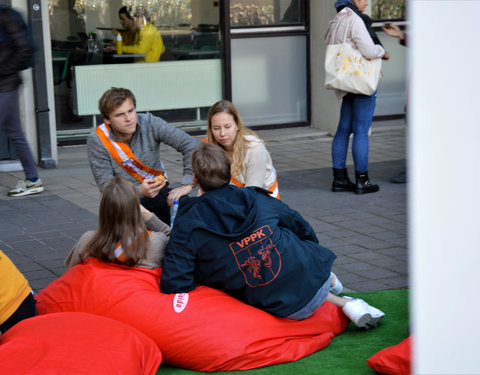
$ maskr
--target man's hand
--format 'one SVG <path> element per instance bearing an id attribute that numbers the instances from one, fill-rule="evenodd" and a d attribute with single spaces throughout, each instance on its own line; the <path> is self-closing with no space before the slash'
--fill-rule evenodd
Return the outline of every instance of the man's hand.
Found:
<path id="1" fill-rule="evenodd" d="M 165 186 L 165 181 L 161 181 L 155 182 L 154 179 L 144 179 L 139 188 L 140 192 L 143 197 L 152 198 L 156 197 L 161 189 Z"/>
<path id="2" fill-rule="evenodd" d="M 167 199 L 167 203 L 170 207 L 171 206 L 173 205 L 173 201 L 178 200 L 183 196 L 189 195 L 193 188 L 193 185 L 183 185 L 183 186 L 173 189 L 170 191 Z"/>

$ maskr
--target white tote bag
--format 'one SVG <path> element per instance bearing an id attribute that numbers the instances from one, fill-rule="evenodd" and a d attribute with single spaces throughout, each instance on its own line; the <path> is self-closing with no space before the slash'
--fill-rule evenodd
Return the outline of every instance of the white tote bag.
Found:
<path id="1" fill-rule="evenodd" d="M 350 23 L 349 23 L 346 28 L 342 44 L 329 44 L 326 49 L 325 66 L 325 86 L 329 89 L 337 89 L 356 94 L 371 95 L 377 90 L 378 81 L 380 76 L 382 60 L 380 58 L 369 60 L 364 57 L 359 50 L 346 43 L 346 38 Z"/>

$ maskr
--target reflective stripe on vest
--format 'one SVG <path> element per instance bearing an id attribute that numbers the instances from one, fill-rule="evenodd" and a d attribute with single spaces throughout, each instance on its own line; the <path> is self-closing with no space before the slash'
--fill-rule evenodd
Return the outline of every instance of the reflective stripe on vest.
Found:
<path id="1" fill-rule="evenodd" d="M 271 192 L 271 196 L 280 200 L 280 196 L 278 186 L 278 180 L 276 176 L 274 182 L 270 187 L 265 190 L 267 190 Z M 245 184 L 240 183 L 240 182 L 233 177 L 231 177 L 230 183 L 239 187 L 245 187 Z"/>
<path id="2" fill-rule="evenodd" d="M 140 162 L 135 156 L 129 147 L 125 142 L 120 142 L 112 140 L 109 136 L 110 132 L 110 129 L 107 124 L 102 124 L 96 127 L 96 133 L 114 160 L 128 173 L 138 181 L 142 183 L 144 179 L 153 179 L 158 176 L 164 176 L 167 181 L 167 175 L 163 172 L 149 167 Z M 160 162 L 163 169 L 164 168 L 163 163 Z"/>
<path id="3" fill-rule="evenodd" d="M 120 263 L 125 263 L 126 259 L 126 256 L 123 250 L 123 248 L 121 243 L 120 241 L 114 250 L 114 254 L 118 261 L 122 262 Z M 149 236 L 151 232 L 150 230 L 146 230 L 147 236 L 148 237 Z M 128 242 L 128 246 L 132 247 L 131 246 L 131 239 L 129 239 Z"/>

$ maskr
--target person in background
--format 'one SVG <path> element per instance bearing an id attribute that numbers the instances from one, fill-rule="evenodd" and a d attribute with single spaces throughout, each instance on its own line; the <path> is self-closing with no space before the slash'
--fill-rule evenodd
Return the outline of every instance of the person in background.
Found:
<path id="1" fill-rule="evenodd" d="M 332 185 L 332 192 L 352 191 L 358 194 L 373 193 L 379 191 L 379 186 L 371 183 L 368 173 L 369 143 L 368 133 L 372 122 L 376 102 L 377 92 L 369 96 L 336 90 L 337 97 L 342 100 L 339 124 L 332 143 L 332 154 L 334 179 Z M 338 14 L 330 23 L 325 38 L 327 44 L 338 44 L 343 43 L 345 32 L 348 26 L 346 41 L 361 52 L 364 57 L 370 59 L 381 58 L 385 60 L 389 60 L 389 53 L 384 49 L 371 25 L 371 19 L 363 13 L 368 4 L 367 0 L 338 0 L 334 3 Z M 355 169 L 356 184 L 349 179 L 346 166 L 349 138 L 353 132 L 352 152 Z"/>
<path id="2" fill-rule="evenodd" d="M 123 6 L 118 12 L 120 23 L 123 29 L 121 32 L 122 39 L 122 43 L 126 45 L 133 45 L 137 36 L 137 29 L 135 28 L 135 24 L 134 20 L 126 6 Z"/>
<path id="3" fill-rule="evenodd" d="M 137 193 L 133 184 L 118 176 L 113 178 L 102 194 L 99 211 L 99 223 L 97 231 L 89 231 L 83 234 L 77 243 L 70 252 L 65 261 L 66 269 L 70 268 L 90 257 L 96 258 L 103 261 L 130 266 L 142 267 L 151 269 L 162 266 L 166 247 L 170 236 L 170 227 L 164 223 L 155 215 L 141 206 Z"/>
<path id="4" fill-rule="evenodd" d="M 8 7 L 0 6 L 0 130 L 5 132 L 8 138 L 13 144 L 20 160 L 25 174 L 25 180 L 20 180 L 16 186 L 8 192 L 9 196 L 16 197 L 39 193 L 45 190 L 43 184 L 39 177 L 34 158 L 21 127 L 19 111 L 18 88 L 22 82 L 20 71 L 28 68 L 33 58 L 34 48 L 27 26 L 20 13 Z"/>
<path id="5" fill-rule="evenodd" d="M 200 189 L 200 196 L 185 199 L 181 202 L 165 257 L 160 288 L 163 293 L 187 293 L 200 284 L 223 290 L 243 302 L 276 316 L 297 320 L 306 319 L 327 300 L 341 308 L 347 317 L 360 327 L 371 328 L 377 325 L 385 314 L 362 300 L 336 296 L 343 291 L 339 280 L 330 270 L 336 257 L 331 251 L 320 245 L 313 229 L 301 215 L 279 200 L 273 198 L 263 189 L 256 187 L 240 188 L 229 184 L 231 176 L 231 161 L 227 154 L 218 146 L 202 141 L 192 153 L 192 164 L 194 171 L 194 179 Z"/>
<path id="6" fill-rule="evenodd" d="M 280 198 L 276 171 L 273 165 L 270 155 L 265 146 L 263 141 L 251 130 L 243 126 L 242 120 L 236 107 L 230 102 L 225 99 L 214 104 L 210 109 L 208 115 L 207 141 L 223 148 L 232 160 L 231 183 L 239 187 L 248 186 L 258 186 L 270 191 L 273 197 Z"/>
<path id="7" fill-rule="evenodd" d="M 144 58 L 136 60 L 136 62 L 158 62 L 161 56 L 165 51 L 165 47 L 159 31 L 152 23 L 148 22 L 145 15 L 141 13 L 129 16 L 133 19 L 134 28 L 138 31 L 132 44 L 128 44 L 124 41 L 122 41 L 123 45 L 122 50 L 124 53 L 141 54 L 145 54 Z"/>
<path id="8" fill-rule="evenodd" d="M 191 193 L 194 186 L 191 165 L 190 156 L 197 143 L 193 138 L 183 131 L 170 125 L 161 118 L 148 114 L 136 114 L 136 100 L 134 95 L 129 89 L 112 87 L 103 94 L 99 101 L 99 111 L 104 120 L 87 138 L 89 163 L 99 190 L 103 191 L 113 178 L 118 175 L 133 183 L 140 198 L 141 204 L 148 210 L 154 212 L 164 223 L 170 223 L 170 207 L 173 202 Z M 160 158 L 160 147 L 163 142 L 183 154 L 183 176 L 180 187 L 172 188 L 166 186 L 166 170 Z"/>
<path id="9" fill-rule="evenodd" d="M 17 323 L 23 320 L 37 315 L 36 301 L 33 296 L 33 292 L 28 282 L 23 275 L 9 258 L 0 250 L 0 336 Z"/>

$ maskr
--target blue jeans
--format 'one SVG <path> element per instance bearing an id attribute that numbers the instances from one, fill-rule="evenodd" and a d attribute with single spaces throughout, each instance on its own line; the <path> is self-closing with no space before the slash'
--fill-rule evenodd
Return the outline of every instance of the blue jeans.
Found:
<path id="1" fill-rule="evenodd" d="M 32 153 L 21 128 L 21 124 L 19 114 L 18 89 L 6 92 L 0 92 L 0 127 L 6 134 L 9 139 L 13 144 L 23 167 L 26 178 L 30 180 L 38 177 L 36 165 Z"/>
<path id="2" fill-rule="evenodd" d="M 319 289 L 315 295 L 307 304 L 307 305 L 302 308 L 296 312 L 291 314 L 287 316 L 288 319 L 297 320 L 303 320 L 309 317 L 314 313 L 316 309 L 324 303 L 330 291 L 331 285 L 330 275 L 327 280 Z"/>
<path id="3" fill-rule="evenodd" d="M 337 169 L 342 169 L 346 168 L 346 161 L 349 141 L 349 137 L 353 132 L 352 153 L 356 172 L 364 172 L 368 171 L 369 140 L 368 133 L 373 117 L 376 102 L 377 92 L 372 95 L 370 96 L 350 93 L 343 97 L 338 127 L 332 145 L 332 153 L 333 167 Z"/>

